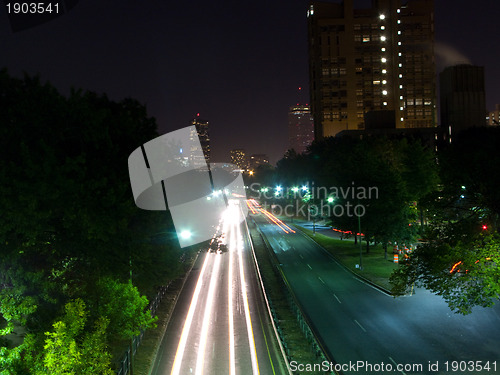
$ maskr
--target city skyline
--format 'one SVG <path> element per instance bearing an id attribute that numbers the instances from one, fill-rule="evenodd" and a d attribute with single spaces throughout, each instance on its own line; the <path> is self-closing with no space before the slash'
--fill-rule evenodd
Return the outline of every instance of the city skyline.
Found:
<path id="1" fill-rule="evenodd" d="M 23 70 L 30 75 L 39 73 L 43 81 L 49 81 L 64 93 L 75 87 L 107 94 L 112 100 L 132 96 L 147 105 L 148 113 L 157 118 L 160 134 L 187 126 L 196 113 L 210 120 L 212 153 L 215 161 L 229 161 L 229 149 L 240 147 L 252 153 L 268 153 L 273 164 L 282 157 L 287 147 L 287 113 L 290 106 L 297 103 L 297 87 L 308 87 L 307 38 L 307 1 L 277 1 L 267 5 L 224 3 L 214 7 L 201 2 L 170 4 L 163 2 L 124 5 L 114 1 L 104 3 L 94 0 L 82 1 L 70 12 L 48 23 L 17 33 L 10 30 L 5 10 L 0 13 L 0 36 L 3 41 L 4 53 L 0 59 L 0 66 L 21 77 Z M 495 43 L 495 17 L 500 7 L 497 2 L 481 1 L 474 8 L 467 4 L 454 4 L 452 8 L 440 1 L 435 4 L 437 75 L 451 63 L 468 62 L 485 67 L 487 111 L 492 111 L 500 100 L 500 91 L 495 87 L 500 78 L 497 50 L 487 48 Z M 368 7 L 370 1 L 355 1 L 355 7 Z M 466 27 L 465 18 L 473 27 Z"/>

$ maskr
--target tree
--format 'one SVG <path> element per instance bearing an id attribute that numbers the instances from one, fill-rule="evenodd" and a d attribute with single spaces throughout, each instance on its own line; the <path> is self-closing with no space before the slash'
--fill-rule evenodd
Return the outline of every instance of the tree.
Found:
<path id="1" fill-rule="evenodd" d="M 500 237 L 496 235 L 484 235 L 476 234 L 473 239 L 454 241 L 450 238 L 441 238 L 419 247 L 405 263 L 391 276 L 392 290 L 397 296 L 406 293 L 413 285 L 422 286 L 434 293 L 443 297 L 453 312 L 463 314 L 470 314 L 474 306 L 490 307 L 500 298 L 500 271 L 497 266 L 500 261 Z"/>
<path id="2" fill-rule="evenodd" d="M 500 163 L 497 150 L 500 145 L 500 129 L 489 129 L 475 128 L 463 132 L 453 143 L 439 154 L 441 187 L 438 191 L 427 196 L 425 205 L 429 218 L 429 225 L 425 233 L 426 243 L 419 247 L 391 278 L 394 294 L 404 294 L 414 285 L 420 285 L 443 297 L 452 311 L 463 314 L 469 314 L 475 306 L 488 307 L 495 303 L 500 296 L 499 247 L 498 220 L 500 201 L 498 190 Z"/>
<path id="3" fill-rule="evenodd" d="M 109 322 L 104 318 L 99 318 L 95 323 L 94 331 L 89 333 L 83 334 L 85 325 L 87 320 L 87 315 L 84 302 L 80 299 L 68 303 L 65 307 L 66 311 L 62 320 L 58 321 L 53 324 L 53 331 L 44 333 L 47 337 L 45 341 L 43 356 L 43 370 L 39 371 L 40 374 L 63 375 L 112 375 L 113 372 L 110 367 L 111 355 L 107 350 L 106 339 L 106 329 Z"/>
<path id="4" fill-rule="evenodd" d="M 74 340 L 81 356 L 85 356 L 83 331 L 77 336 L 70 334 L 68 323 L 63 320 L 55 326 L 54 318 L 68 302 L 81 300 L 92 309 L 87 312 L 84 331 L 94 332 L 103 331 L 127 335 L 150 326 L 145 309 L 147 301 L 133 286 L 120 286 L 129 278 L 144 291 L 150 291 L 178 269 L 179 248 L 175 238 L 168 236 L 161 244 L 152 242 L 151 238 L 161 225 L 163 233 L 173 232 L 173 224 L 167 212 L 147 215 L 135 206 L 130 189 L 127 161 L 129 155 L 135 148 L 157 136 L 155 119 L 148 116 L 145 106 L 130 98 L 115 102 L 100 94 L 73 89 L 66 98 L 48 83 L 42 83 L 39 77 L 12 78 L 5 70 L 0 70 L 0 205 L 2 212 L 0 219 L 0 327 L 4 334 L 0 341 L 0 369 L 8 365 L 11 372 L 21 374 L 28 373 L 42 362 L 36 353 L 42 352 L 45 345 L 56 347 L 66 340 Z M 126 315 L 114 316 L 96 315 L 94 309 L 99 299 L 95 294 L 101 280 L 112 280 L 114 286 L 132 298 L 130 304 L 123 303 Z M 14 346 L 7 335 L 17 324 L 29 331 L 23 344 Z M 108 292 L 106 303 L 112 305 L 116 296 Z M 121 331 L 111 319 L 118 318 L 125 328 Z M 98 337 L 89 335 L 90 342 Z M 48 357 L 49 363 L 57 364 Z"/>

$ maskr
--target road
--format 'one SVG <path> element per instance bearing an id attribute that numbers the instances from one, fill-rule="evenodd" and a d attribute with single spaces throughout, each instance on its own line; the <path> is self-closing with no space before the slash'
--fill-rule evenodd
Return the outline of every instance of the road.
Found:
<path id="1" fill-rule="evenodd" d="M 231 205 L 221 224 L 218 235 L 212 240 L 211 249 L 223 249 L 227 245 L 227 252 L 201 252 L 185 283 L 175 307 L 157 355 L 153 369 L 152 375 L 203 374 L 258 375 L 287 374 L 283 364 L 256 275 L 245 224 L 240 224 L 240 211 L 237 205 Z"/>
<path id="2" fill-rule="evenodd" d="M 303 309 L 312 322 L 313 328 L 323 341 L 329 354 L 339 365 L 344 365 L 344 374 L 355 373 L 346 364 L 362 360 L 363 366 L 356 372 L 364 374 L 396 373 L 403 374 L 487 374 L 500 373 L 500 304 L 490 309 L 477 308 L 468 316 L 453 314 L 441 297 L 419 289 L 415 295 L 396 299 L 365 283 L 341 266 L 323 249 L 299 231 L 293 232 L 271 218 L 260 213 L 251 215 L 271 245 L 282 267 L 283 272 Z M 455 363 L 451 361 L 482 361 L 482 367 L 490 360 L 490 370 L 477 371 L 478 363 L 468 365 L 473 371 L 452 371 L 452 366 L 466 366 L 463 362 Z M 380 368 L 382 363 L 386 371 L 375 371 Z M 388 363 L 392 367 L 391 371 L 386 370 Z M 395 364 L 406 365 L 398 369 Z"/>

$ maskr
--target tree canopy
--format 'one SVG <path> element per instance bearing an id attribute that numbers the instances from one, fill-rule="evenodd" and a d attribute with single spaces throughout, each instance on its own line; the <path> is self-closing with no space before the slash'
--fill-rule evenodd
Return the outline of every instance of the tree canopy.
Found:
<path id="1" fill-rule="evenodd" d="M 32 374 L 37 364 L 43 364 L 45 373 L 107 374 L 109 366 L 105 347 L 111 337 L 128 337 L 154 324 L 146 308 L 148 301 L 141 293 L 151 294 L 154 289 L 176 274 L 180 252 L 174 233 L 170 215 L 165 212 L 145 212 L 135 207 L 128 177 L 128 156 L 135 148 L 157 136 L 155 119 L 147 115 L 146 107 L 130 97 L 115 102 L 103 94 L 74 89 L 65 97 L 49 83 L 42 83 L 39 77 L 12 78 L 6 70 L 0 70 L 0 205 L 2 212 L 0 221 L 0 374 Z M 82 358 L 102 354 L 102 370 L 82 369 Z M 13 342 L 12 330 L 27 332 L 21 344 Z M 100 353 L 90 353 L 91 344 L 104 349 Z M 162 241 L 152 239 L 159 234 Z"/>

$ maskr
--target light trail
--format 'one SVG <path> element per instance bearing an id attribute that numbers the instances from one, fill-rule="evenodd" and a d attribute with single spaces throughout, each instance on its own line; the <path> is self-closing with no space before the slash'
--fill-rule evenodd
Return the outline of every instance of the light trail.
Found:
<path id="1" fill-rule="evenodd" d="M 196 375 L 203 375 L 205 353 L 208 333 L 208 331 L 210 324 L 210 319 L 212 316 L 212 310 L 215 291 L 216 286 L 219 273 L 219 268 L 221 260 L 221 256 L 216 256 L 215 264 L 212 270 L 211 278 L 209 286 L 208 295 L 205 308 L 200 341 L 197 358 L 196 367 Z"/>
<path id="2" fill-rule="evenodd" d="M 248 199 L 246 203 L 250 210 L 251 210 L 252 214 L 256 214 L 258 212 L 254 209 L 254 205 L 249 203 L 251 202 Z"/>
<path id="3" fill-rule="evenodd" d="M 194 314 L 203 282 L 203 278 L 208 262 L 209 254 L 207 251 L 205 258 L 197 283 L 184 325 L 182 332 L 181 337 L 176 353 L 172 370 L 171 375 L 179 375 L 182 362 L 188 337 Z"/>
<path id="4" fill-rule="evenodd" d="M 234 232 L 232 232 L 231 237 L 229 251 L 229 259 L 228 292 L 228 307 L 229 329 L 229 363 L 230 375 L 236 375 L 235 364 L 235 352 L 234 329 L 233 306 L 233 255 L 235 251 L 234 244 Z"/>
<path id="5" fill-rule="evenodd" d="M 243 258 L 242 254 L 243 242 L 240 226 L 238 223 L 236 226 L 237 230 L 238 248 L 237 248 L 239 260 L 240 277 L 244 306 L 247 328 L 248 338 L 249 342 L 252 365 L 252 371 L 253 375 L 260 375 L 259 368 L 254 337 L 252 325 L 250 314 L 248 298 L 246 287 L 246 283 L 243 268 Z"/>
<path id="6" fill-rule="evenodd" d="M 290 232 L 295 233 L 295 231 L 287 225 L 274 215 L 268 211 L 261 208 L 260 207 L 260 211 L 263 213 L 272 221 L 286 233 L 288 234 Z"/>
<path id="7" fill-rule="evenodd" d="M 253 214 L 258 213 L 259 210 L 262 213 L 266 216 L 281 229 L 286 233 L 290 233 L 288 232 L 295 233 L 295 231 L 281 220 L 274 215 L 268 211 L 262 208 L 261 207 L 254 199 L 249 199 L 246 203 L 250 209 Z"/>

